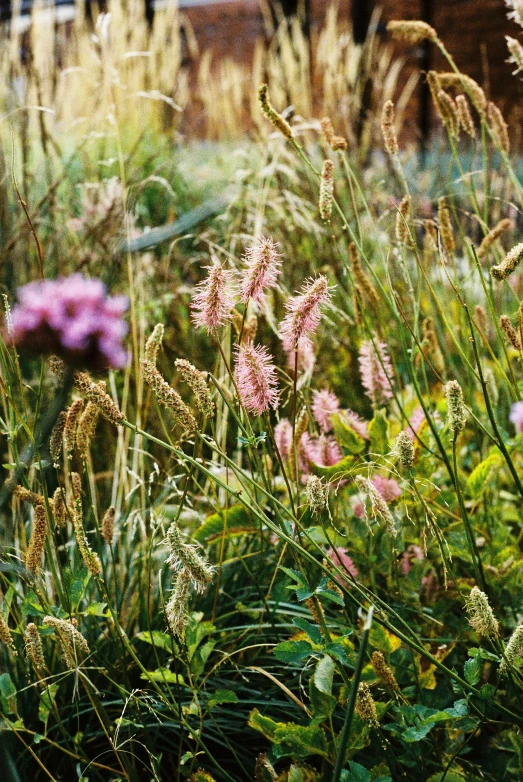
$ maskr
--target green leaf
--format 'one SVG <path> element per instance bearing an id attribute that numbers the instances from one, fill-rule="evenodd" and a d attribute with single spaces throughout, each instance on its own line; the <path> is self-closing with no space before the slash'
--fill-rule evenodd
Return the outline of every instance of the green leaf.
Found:
<path id="1" fill-rule="evenodd" d="M 275 733 L 278 723 L 271 719 L 262 715 L 258 709 L 254 709 L 249 716 L 248 725 L 252 728 L 258 731 L 268 739 L 271 741 L 275 741 Z"/>
<path id="2" fill-rule="evenodd" d="M 326 654 L 317 664 L 314 675 L 314 681 L 315 685 L 319 691 L 325 694 L 330 695 L 332 691 L 333 678 L 336 667 L 334 660 Z"/>
<path id="3" fill-rule="evenodd" d="M 308 583 L 306 579 L 300 572 L 284 566 L 280 566 L 280 569 L 287 575 L 301 586 L 308 586 Z"/>
<path id="4" fill-rule="evenodd" d="M 346 456 L 336 464 L 331 466 L 325 466 L 319 465 L 313 462 L 310 463 L 310 469 L 312 473 L 318 476 L 327 478 L 330 480 L 340 479 L 347 475 L 354 468 L 354 458 L 351 456 Z"/>
<path id="5" fill-rule="evenodd" d="M 321 727 L 317 725 L 304 726 L 293 723 L 277 723 L 274 736 L 275 740 L 273 751 L 275 757 L 293 756 L 301 759 L 313 755 L 319 755 L 328 759 L 328 743 L 325 733 Z"/>
<path id="6" fill-rule="evenodd" d="M 237 703 L 238 699 L 237 695 L 231 690 L 225 689 L 217 689 L 211 696 L 207 704 L 208 708 L 212 708 L 217 705 L 225 703 Z"/>
<path id="7" fill-rule="evenodd" d="M 155 630 L 151 631 L 143 631 L 136 634 L 135 639 L 150 644 L 155 647 L 159 648 L 171 653 L 178 653 L 178 647 L 169 634 Z"/>
<path id="8" fill-rule="evenodd" d="M 0 701 L 2 705 L 2 710 L 7 714 L 16 714 L 17 712 L 16 696 L 17 692 L 16 688 L 9 674 L 7 673 L 0 674 Z"/>
<path id="9" fill-rule="evenodd" d="M 481 659 L 486 660 L 497 662 L 500 660 L 499 656 L 492 653 L 480 647 L 473 647 L 468 650 L 469 657 L 481 657 Z"/>
<path id="10" fill-rule="evenodd" d="M 206 663 L 210 655 L 216 644 L 215 640 L 209 640 L 197 649 L 191 660 L 191 670 L 195 676 L 200 676 L 203 672 Z"/>
<path id="11" fill-rule="evenodd" d="M 107 610 L 107 603 L 103 602 L 94 602 L 87 605 L 86 610 L 86 614 L 95 616 L 104 617 L 111 615 Z"/>
<path id="12" fill-rule="evenodd" d="M 273 652 L 275 657 L 279 660 L 286 663 L 297 663 L 310 655 L 313 651 L 312 645 L 307 640 L 299 640 L 295 641 L 291 640 L 287 640 L 279 643 L 274 648 Z"/>
<path id="13" fill-rule="evenodd" d="M 310 623 L 309 621 L 302 617 L 297 617 L 293 619 L 293 624 L 306 633 L 314 644 L 322 644 L 323 638 L 320 630 L 317 626 Z"/>
<path id="14" fill-rule="evenodd" d="M 469 476 L 466 483 L 466 491 L 468 495 L 475 499 L 479 498 L 487 488 L 488 482 L 494 472 L 500 465 L 502 461 L 501 455 L 497 452 L 493 452 L 477 465 Z"/>
<path id="15" fill-rule="evenodd" d="M 309 681 L 309 693 L 310 703 L 314 721 L 320 723 L 329 718 L 333 713 L 337 704 L 337 699 L 332 695 L 321 692 L 316 686 L 314 682 L 314 677 L 311 677 Z"/>
<path id="16" fill-rule="evenodd" d="M 68 568 L 64 568 L 62 574 L 65 590 L 68 595 L 73 613 L 75 612 L 82 599 L 86 596 L 87 586 L 91 578 L 91 572 L 83 567 L 79 570 L 72 571 Z"/>
<path id="17" fill-rule="evenodd" d="M 166 668 L 159 668 L 154 671 L 146 671 L 141 673 L 140 678 L 147 681 L 147 680 L 160 683 L 177 684 L 184 684 L 184 679 L 182 675 L 173 672 Z"/>
<path id="18" fill-rule="evenodd" d="M 386 415 L 386 409 L 376 411 L 374 418 L 370 422 L 368 426 L 369 435 L 370 439 L 371 451 L 378 454 L 384 455 L 389 452 L 390 448 L 389 443 L 389 424 Z"/>
<path id="19" fill-rule="evenodd" d="M 344 776 L 344 782 L 370 782 L 371 778 L 371 774 L 365 767 L 358 763 L 354 761 L 349 761 L 349 769 L 348 774 Z"/>
<path id="20" fill-rule="evenodd" d="M 342 413 L 336 413 L 331 416 L 331 422 L 339 444 L 351 454 L 359 454 L 365 449 L 366 441 L 351 427 L 349 422 Z"/>
<path id="21" fill-rule="evenodd" d="M 244 506 L 239 504 L 223 510 L 219 513 L 215 513 L 207 517 L 203 523 L 194 533 L 193 539 L 200 543 L 206 543 L 210 544 L 219 542 L 224 536 L 240 535 L 256 531 L 258 524 L 254 516 L 248 513 Z"/>
<path id="22" fill-rule="evenodd" d="M 59 685 L 55 683 L 46 687 L 40 694 L 40 698 L 38 714 L 39 718 L 44 724 L 44 736 L 47 729 L 47 724 L 50 713 L 55 706 L 55 696 L 58 689 Z"/>
<path id="23" fill-rule="evenodd" d="M 464 665 L 464 676 L 467 682 L 472 685 L 476 685 L 480 678 L 482 666 L 482 659 L 479 655 L 466 661 Z"/>

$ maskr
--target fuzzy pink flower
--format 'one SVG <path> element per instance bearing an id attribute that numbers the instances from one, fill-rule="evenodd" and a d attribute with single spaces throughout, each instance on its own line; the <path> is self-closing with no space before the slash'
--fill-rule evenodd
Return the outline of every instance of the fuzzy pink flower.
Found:
<path id="1" fill-rule="evenodd" d="M 523 401 L 520 401 L 513 404 L 509 418 L 509 420 L 514 424 L 517 433 L 523 433 Z"/>
<path id="2" fill-rule="evenodd" d="M 304 337 L 298 341 L 297 360 L 297 366 L 298 372 L 302 372 L 308 375 L 311 375 L 315 364 L 315 360 L 314 348 L 311 340 L 307 337 Z M 294 373 L 296 360 L 296 353 L 294 349 L 286 351 L 288 366 Z"/>
<path id="3" fill-rule="evenodd" d="M 276 425 L 274 429 L 274 437 L 277 449 L 283 462 L 289 458 L 292 444 L 292 426 L 289 420 L 283 417 Z"/>
<path id="4" fill-rule="evenodd" d="M 327 278 L 321 274 L 316 279 L 310 278 L 303 286 L 302 293 L 289 299 L 285 306 L 287 313 L 281 324 L 280 332 L 285 352 L 296 350 L 301 340 L 317 330 L 321 317 L 321 307 L 327 304 L 330 300 L 330 295 Z"/>
<path id="5" fill-rule="evenodd" d="M 354 411 L 347 409 L 342 412 L 341 416 L 343 421 L 349 426 L 363 439 L 369 439 L 368 424 L 364 419 L 357 415 Z"/>
<path id="6" fill-rule="evenodd" d="M 236 348 L 235 362 L 236 378 L 241 403 L 248 411 L 256 415 L 261 415 L 271 407 L 276 408 L 278 404 L 277 378 L 275 366 L 272 362 L 272 357 L 264 346 L 259 345 L 255 347 L 251 341 Z"/>
<path id="7" fill-rule="evenodd" d="M 351 496 L 350 500 L 352 511 L 355 516 L 360 519 L 365 519 L 366 513 L 365 504 L 360 494 Z"/>
<path id="8" fill-rule="evenodd" d="M 418 406 L 413 412 L 410 417 L 409 421 L 409 425 L 404 430 L 408 435 L 413 442 L 415 439 L 415 434 L 417 434 L 422 425 L 426 419 L 425 414 L 422 407 Z"/>
<path id="9" fill-rule="evenodd" d="M 235 304 L 235 294 L 232 271 L 223 268 L 216 260 L 211 266 L 206 267 L 209 271 L 208 277 L 197 286 L 197 293 L 193 298 L 191 306 L 193 323 L 198 327 L 205 327 L 209 333 L 214 331 L 231 318 L 231 312 Z"/>
<path id="10" fill-rule="evenodd" d="M 403 552 L 400 564 L 400 568 L 403 575 L 407 575 L 412 568 L 413 561 L 420 561 L 424 559 L 424 555 L 422 549 L 417 545 L 412 544 Z"/>
<path id="11" fill-rule="evenodd" d="M 327 558 L 331 560 L 333 564 L 344 569 L 355 579 L 358 577 L 358 571 L 353 561 L 347 552 L 347 549 L 343 547 L 337 547 L 335 548 L 329 547 L 326 552 Z M 335 575 L 336 580 L 341 581 L 341 576 Z"/>
<path id="12" fill-rule="evenodd" d="M 321 466 L 332 466 L 338 463 L 344 457 L 336 440 L 333 436 L 323 434 L 316 438 L 309 437 L 306 454 L 309 460 Z"/>
<path id="13" fill-rule="evenodd" d="M 371 482 L 383 498 L 385 502 L 389 503 L 398 498 L 401 494 L 401 488 L 395 479 L 389 479 L 379 475 L 371 477 Z"/>
<path id="14" fill-rule="evenodd" d="M 313 392 L 312 410 L 314 417 L 323 433 L 332 430 L 331 416 L 339 411 L 340 407 L 338 399 L 334 393 L 326 389 Z"/>
<path id="15" fill-rule="evenodd" d="M 277 277 L 280 273 L 280 265 L 279 256 L 276 250 L 278 245 L 268 238 L 261 237 L 247 250 L 244 259 L 246 267 L 242 274 L 242 282 L 240 288 L 240 300 L 246 305 L 251 298 L 258 304 L 262 305 L 265 297 L 264 289 L 276 286 Z"/>
<path id="16" fill-rule="evenodd" d="M 392 365 L 388 355 L 385 343 L 377 342 L 374 345 L 371 340 L 363 342 L 360 349 L 359 362 L 362 383 L 367 395 L 375 407 L 382 404 L 388 399 L 392 398 L 393 394 L 391 382 L 393 377 Z"/>

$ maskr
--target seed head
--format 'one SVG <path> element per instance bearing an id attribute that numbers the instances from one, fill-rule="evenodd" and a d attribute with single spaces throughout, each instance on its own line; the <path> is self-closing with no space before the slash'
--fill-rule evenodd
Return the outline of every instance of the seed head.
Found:
<path id="1" fill-rule="evenodd" d="M 332 430 L 331 416 L 340 411 L 340 406 L 339 401 L 335 394 L 327 389 L 319 391 L 314 391 L 311 408 L 315 419 L 319 426 L 321 432 L 327 432 Z"/>
<path id="2" fill-rule="evenodd" d="M 386 152 L 393 156 L 398 154 L 399 149 L 396 132 L 394 124 L 395 120 L 395 111 L 393 101 L 387 100 L 383 107 L 381 119 L 381 129 L 384 146 Z"/>
<path id="3" fill-rule="evenodd" d="M 268 84 L 262 84 L 259 88 L 258 95 L 260 106 L 263 114 L 271 123 L 283 135 L 290 140 L 293 138 L 293 133 L 289 124 L 273 107 L 270 102 L 268 92 Z"/>
<path id="4" fill-rule="evenodd" d="M 387 689 L 394 693 L 399 693 L 400 689 L 395 677 L 391 669 L 386 663 L 382 652 L 378 651 L 374 651 L 372 657 L 372 665 L 376 674 Z"/>
<path id="5" fill-rule="evenodd" d="M 321 275 L 307 280 L 302 289 L 302 293 L 289 299 L 285 305 L 287 313 L 281 324 L 280 330 L 284 351 L 293 351 L 297 349 L 301 340 L 316 331 L 321 319 L 321 308 L 329 302 L 331 297 L 326 276 Z"/>
<path id="6" fill-rule="evenodd" d="M 118 427 L 125 419 L 125 417 L 115 404 L 112 399 L 106 392 L 102 383 L 94 383 L 90 378 L 88 374 L 84 372 L 75 373 L 73 382 L 75 387 L 84 394 L 87 400 L 92 402 L 99 408 L 101 415 Z"/>
<path id="7" fill-rule="evenodd" d="M 333 151 L 341 151 L 347 149 L 348 145 L 347 140 L 341 136 L 335 135 L 332 123 L 329 117 L 324 117 L 320 122 L 324 138 Z"/>
<path id="8" fill-rule="evenodd" d="M 504 656 L 501 661 L 499 668 L 499 672 L 500 676 L 504 676 L 508 674 L 510 667 L 515 665 L 520 662 L 523 655 L 523 625 L 519 625 L 513 632 L 507 644 L 504 652 Z"/>
<path id="9" fill-rule="evenodd" d="M 57 528 L 62 529 L 66 527 L 69 516 L 63 495 L 62 489 L 59 485 L 55 491 L 53 497 L 53 515 Z"/>
<path id="10" fill-rule="evenodd" d="M 73 511 L 73 524 L 77 545 L 85 565 L 92 575 L 97 576 L 102 572 L 102 568 L 100 560 L 98 556 L 91 548 L 88 541 L 84 527 L 82 501 L 82 492 L 81 479 L 79 473 L 73 472 L 71 475 L 71 480 L 74 504 Z"/>
<path id="11" fill-rule="evenodd" d="M 370 723 L 372 727 L 378 727 L 379 723 L 377 717 L 376 705 L 367 682 L 360 682 L 358 688 L 355 707 L 356 712 L 360 718 L 366 722 Z"/>
<path id="12" fill-rule="evenodd" d="M 159 323 L 154 328 L 145 345 L 145 359 L 154 365 L 156 365 L 157 358 L 160 347 L 161 347 L 164 335 L 164 328 L 163 324 Z"/>
<path id="13" fill-rule="evenodd" d="M 32 534 L 26 552 L 25 562 L 27 570 L 37 575 L 41 572 L 41 561 L 44 550 L 47 531 L 47 525 L 46 510 L 44 504 L 37 504 L 34 510 Z"/>
<path id="14" fill-rule="evenodd" d="M 321 218 L 327 222 L 331 220 L 333 202 L 334 186 L 334 165 L 332 161 L 328 159 L 323 162 L 320 184 L 319 205 L 319 210 Z"/>
<path id="15" fill-rule="evenodd" d="M 445 387 L 445 392 L 447 403 L 447 423 L 450 430 L 456 435 L 464 429 L 466 424 L 466 417 L 462 390 L 460 385 L 455 379 L 447 383 Z"/>
<path id="16" fill-rule="evenodd" d="M 33 623 L 28 623 L 25 634 L 26 652 L 31 662 L 36 673 L 39 678 L 44 675 L 46 666 L 41 638 L 37 626 Z"/>
<path id="17" fill-rule="evenodd" d="M 203 327 L 210 333 L 232 319 L 232 311 L 235 305 L 235 294 L 233 272 L 222 267 L 217 260 L 213 258 L 213 264 L 207 268 L 209 272 L 207 278 L 196 287 L 197 293 L 193 298 L 191 306 L 193 323 L 197 327 Z"/>
<path id="18" fill-rule="evenodd" d="M 488 102 L 488 117 L 491 129 L 498 145 L 507 155 L 510 150 L 510 143 L 507 123 L 498 107 L 492 102 Z"/>
<path id="19" fill-rule="evenodd" d="M 66 423 L 67 417 L 66 411 L 61 411 L 54 425 L 51 433 L 49 446 L 50 454 L 53 460 L 53 464 L 55 468 L 59 467 L 60 458 L 62 454 L 62 450 L 64 431 Z"/>
<path id="20" fill-rule="evenodd" d="M 176 359 L 175 362 L 176 369 L 180 372 L 182 378 L 189 386 L 194 394 L 196 407 L 208 418 L 214 417 L 215 411 L 215 407 L 207 381 L 207 373 L 197 370 L 189 361 L 182 359 Z"/>
<path id="21" fill-rule="evenodd" d="M 484 92 L 474 79 L 462 73 L 448 72 L 445 72 L 436 74 L 438 84 L 440 88 L 452 87 L 466 93 L 469 99 L 479 114 L 483 116 L 487 109 L 487 99 Z"/>
<path id="22" fill-rule="evenodd" d="M 409 239 L 409 228 L 408 224 L 410 220 L 410 196 L 404 196 L 399 205 L 396 215 L 396 237 L 398 242 L 403 243 L 407 243 Z"/>
<path id="23" fill-rule="evenodd" d="M 399 461 L 404 468 L 409 469 L 411 468 L 414 462 L 414 448 L 412 440 L 407 431 L 405 430 L 399 433 L 395 441 L 394 452 Z"/>
<path id="24" fill-rule="evenodd" d="M 183 401 L 180 396 L 163 378 L 155 366 L 146 360 L 142 360 L 141 364 L 146 382 L 152 389 L 159 403 L 171 411 L 176 419 L 184 429 L 184 434 L 189 435 L 193 433 L 197 430 L 197 423 L 189 408 Z"/>
<path id="25" fill-rule="evenodd" d="M 183 567 L 177 574 L 174 584 L 174 587 L 169 600 L 165 606 L 165 612 L 168 624 L 173 634 L 180 638 L 183 638 L 187 621 L 187 609 L 191 580 L 191 574 Z"/>
<path id="26" fill-rule="evenodd" d="M 437 100 L 436 107 L 438 110 L 441 118 L 448 131 L 449 135 L 455 138 L 459 138 L 459 128 L 460 126 L 457 107 L 450 95 L 445 90 L 440 89 L 437 94 Z"/>
<path id="27" fill-rule="evenodd" d="M 489 603 L 487 595 L 474 585 L 466 602 L 466 608 L 469 618 L 469 623 L 472 627 L 479 635 L 494 639 L 499 635 L 499 624 Z"/>
<path id="28" fill-rule="evenodd" d="M 278 390 L 276 370 L 272 357 L 264 346 L 254 346 L 252 342 L 248 342 L 236 347 L 235 360 L 235 369 L 237 386 L 241 404 L 252 414 L 260 416 L 270 408 L 275 409 L 278 405 Z"/>
<path id="29" fill-rule="evenodd" d="M 242 281 L 240 287 L 240 301 L 246 305 L 251 298 L 259 305 L 263 305 L 265 298 L 265 290 L 275 287 L 278 275 L 281 273 L 279 255 L 277 251 L 278 244 L 273 242 L 270 238 L 260 237 L 254 243 L 246 252 L 244 259 L 245 267 L 242 271 Z"/>
<path id="30" fill-rule="evenodd" d="M 513 38 L 509 36 L 506 36 L 507 46 L 511 55 L 507 62 L 514 64 L 517 70 L 513 71 L 513 75 L 515 75 L 522 71 L 523 71 L 523 47 L 518 40 Z"/>
<path id="31" fill-rule="evenodd" d="M 523 243 L 520 243 L 510 250 L 501 264 L 497 265 L 491 267 L 491 275 L 496 279 L 500 281 L 505 280 L 517 267 L 523 258 Z"/>
<path id="32" fill-rule="evenodd" d="M 208 585 L 212 581 L 213 573 L 213 569 L 199 554 L 193 546 L 182 541 L 180 531 L 176 522 L 173 522 L 170 527 L 167 533 L 167 540 L 171 553 L 167 561 L 175 571 L 185 570 L 188 575 L 192 580 L 198 592 L 203 592 Z"/>
<path id="33" fill-rule="evenodd" d="M 474 140 L 476 137 L 476 132 L 473 120 L 470 111 L 469 103 L 466 96 L 462 94 L 458 94 L 456 97 L 455 103 L 460 127 Z"/>
<path id="34" fill-rule="evenodd" d="M 112 544 L 114 538 L 115 520 L 116 510 L 114 506 L 110 506 L 105 513 L 101 523 L 102 536 L 106 542 L 110 545 Z"/>
<path id="35" fill-rule="evenodd" d="M 513 327 L 509 317 L 506 315 L 502 315 L 500 318 L 500 326 L 506 337 L 508 341 L 516 350 L 521 351 L 522 349 L 521 341 L 520 336 L 514 327 Z"/>
<path id="36" fill-rule="evenodd" d="M 2 613 L 0 613 L 0 643 L 4 644 L 11 652 L 13 656 L 17 656 L 17 652 L 12 634 L 7 622 L 4 617 Z"/>
<path id="37" fill-rule="evenodd" d="M 69 621 L 63 620 L 50 616 L 45 616 L 42 621 L 43 625 L 52 628 L 58 636 L 62 650 L 62 658 L 69 668 L 73 668 L 77 666 L 78 662 L 78 651 L 85 655 L 90 654 L 90 650 L 86 640 L 73 623 Z"/>
<path id="38" fill-rule="evenodd" d="M 349 258 L 354 276 L 360 288 L 366 295 L 369 300 L 372 307 L 376 308 L 379 300 L 377 292 L 368 276 L 363 269 L 360 257 L 356 246 L 354 242 L 350 242 L 349 247 Z"/>
<path id="39" fill-rule="evenodd" d="M 453 230 L 450 216 L 450 212 L 446 204 L 446 199 L 443 197 L 438 200 L 438 218 L 440 234 L 443 247 L 446 253 L 450 258 L 455 254 L 455 244 Z"/>
<path id="40" fill-rule="evenodd" d="M 325 485 L 319 477 L 312 475 L 307 478 L 305 493 L 312 515 L 320 514 L 328 505 L 328 496 L 329 492 L 328 485 Z"/>
<path id="41" fill-rule="evenodd" d="M 86 458 L 89 451 L 90 444 L 95 435 L 96 426 L 99 418 L 100 410 L 93 402 L 89 401 L 86 406 L 78 422 L 76 434 L 76 446 L 81 457 Z"/>
<path id="42" fill-rule="evenodd" d="M 380 492 L 375 486 L 373 482 L 363 476 L 359 475 L 354 478 L 359 489 L 368 499 L 370 503 L 372 516 L 381 520 L 385 523 L 387 530 L 392 537 L 396 537 L 398 533 L 395 526 L 394 518 L 385 500 Z"/>
<path id="43" fill-rule="evenodd" d="M 425 22 L 421 21 L 389 21 L 387 25 L 387 29 L 391 34 L 393 38 L 398 39 L 410 44 L 416 44 L 427 40 L 431 42 L 438 42 L 438 37 L 435 29 Z"/>
<path id="44" fill-rule="evenodd" d="M 80 398 L 74 401 L 67 411 L 64 430 L 63 431 L 63 440 L 65 448 L 68 453 L 72 452 L 75 447 L 78 422 L 83 410 L 84 404 L 84 400 Z"/>
<path id="45" fill-rule="evenodd" d="M 483 239 L 478 249 L 477 254 L 478 260 L 484 257 L 494 243 L 504 232 L 513 228 L 514 224 L 512 220 L 508 218 L 504 218 L 497 223 L 486 235 Z"/>

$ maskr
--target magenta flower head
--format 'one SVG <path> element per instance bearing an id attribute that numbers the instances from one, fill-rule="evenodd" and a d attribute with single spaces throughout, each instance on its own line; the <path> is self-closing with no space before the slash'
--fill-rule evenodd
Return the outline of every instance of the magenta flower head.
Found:
<path id="1" fill-rule="evenodd" d="M 251 298 L 259 305 L 263 304 L 265 296 L 264 290 L 276 286 L 277 277 L 280 273 L 280 266 L 279 255 L 276 251 L 278 246 L 269 238 L 260 237 L 246 252 L 244 259 L 246 266 L 242 274 L 242 281 L 240 289 L 240 301 L 246 305 Z"/>
<path id="2" fill-rule="evenodd" d="M 38 282 L 31 282 L 18 290 L 18 302 L 12 310 L 12 327 L 9 338 L 21 350 L 35 354 L 57 354 L 71 366 L 94 369 L 123 368 L 128 363 L 128 355 L 121 342 L 129 329 L 123 317 L 128 307 L 128 299 L 123 296 L 109 297 L 104 284 L 99 279 L 88 280 L 80 274 Z"/>
<path id="3" fill-rule="evenodd" d="M 206 267 L 209 271 L 208 277 L 197 286 L 197 293 L 193 298 L 191 306 L 193 323 L 198 327 L 205 327 L 208 332 L 212 332 L 232 318 L 231 314 L 235 304 L 235 292 L 233 280 L 233 272 L 222 267 L 217 260 L 213 258 L 213 265 Z"/>
<path id="4" fill-rule="evenodd" d="M 260 345 L 256 346 L 250 341 L 236 348 L 235 362 L 236 380 L 241 403 L 250 412 L 256 415 L 261 415 L 271 407 L 275 409 L 278 405 L 278 394 L 276 370 L 272 362 L 272 358 L 265 347 Z"/>
<path id="5" fill-rule="evenodd" d="M 327 432 L 332 429 L 331 416 L 340 410 L 339 402 L 335 394 L 327 389 L 313 392 L 312 410 L 314 417 L 322 432 Z"/>
<path id="6" fill-rule="evenodd" d="M 330 293 L 327 278 L 322 275 L 309 279 L 303 286 L 302 293 L 289 299 L 285 306 L 287 313 L 281 324 L 280 332 L 283 343 L 283 347 L 286 352 L 296 350 L 304 338 L 315 332 L 321 319 L 321 308 L 330 301 Z"/>
<path id="7" fill-rule="evenodd" d="M 362 343 L 359 356 L 359 363 L 362 382 L 364 388 L 371 402 L 376 406 L 384 403 L 393 396 L 392 384 L 391 383 L 393 376 L 392 364 L 388 355 L 385 343 L 377 342 L 374 345 L 370 340 Z"/>
<path id="8" fill-rule="evenodd" d="M 514 425 L 517 433 L 523 433 L 523 401 L 519 401 L 514 403 L 512 407 L 509 419 Z"/>

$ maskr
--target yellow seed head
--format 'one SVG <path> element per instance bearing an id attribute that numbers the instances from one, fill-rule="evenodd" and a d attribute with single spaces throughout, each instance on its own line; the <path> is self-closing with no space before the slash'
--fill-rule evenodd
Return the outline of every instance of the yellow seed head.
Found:
<path id="1" fill-rule="evenodd" d="M 499 108 L 494 103 L 490 102 L 488 104 L 488 117 L 491 129 L 498 145 L 507 155 L 510 150 L 510 143 L 507 124 Z"/>
<path id="2" fill-rule="evenodd" d="M 284 136 L 290 140 L 293 138 L 293 133 L 289 124 L 273 107 L 270 102 L 268 92 L 268 84 L 262 84 L 259 89 L 258 94 L 259 102 L 262 112 L 275 128 L 281 132 Z"/>
<path id="3" fill-rule="evenodd" d="M 395 119 L 395 113 L 393 101 L 387 100 L 383 107 L 381 119 L 381 131 L 385 150 L 391 155 L 395 155 L 399 153 L 399 149 L 396 132 L 394 125 Z"/>
<path id="4" fill-rule="evenodd" d="M 334 186 L 334 165 L 332 161 L 328 159 L 323 162 L 320 184 L 319 207 L 320 216 L 326 221 L 330 221 L 332 213 Z"/>
<path id="5" fill-rule="evenodd" d="M 428 24 L 422 21 L 390 21 L 387 25 L 387 29 L 395 39 L 399 39 L 408 43 L 415 44 L 420 43 L 426 40 L 433 42 L 439 41 L 436 31 Z"/>
<path id="6" fill-rule="evenodd" d="M 443 197 L 438 200 L 438 218 L 441 241 L 446 254 L 450 257 L 454 256 L 455 248 L 455 244 L 453 230 L 451 221 L 450 212 L 446 204 L 446 199 Z"/>
<path id="7" fill-rule="evenodd" d="M 477 255 L 479 259 L 483 258 L 497 239 L 506 231 L 514 227 L 513 221 L 508 218 L 504 218 L 497 223 L 486 235 L 478 248 Z"/>
<path id="8" fill-rule="evenodd" d="M 34 508 L 33 526 L 31 538 L 27 548 L 25 561 L 26 567 L 29 571 L 37 575 L 41 572 L 41 562 L 44 549 L 47 531 L 47 525 L 46 510 L 44 505 L 40 504 Z"/>
<path id="9" fill-rule="evenodd" d="M 457 94 L 455 102 L 459 123 L 462 128 L 472 139 L 476 139 L 476 132 L 473 120 L 470 112 L 469 103 L 466 96 L 462 94 Z"/>
<path id="10" fill-rule="evenodd" d="M 501 264 L 497 265 L 491 267 L 491 275 L 496 279 L 500 281 L 505 280 L 517 267 L 523 258 L 523 243 L 520 243 L 510 250 L 509 252 L 505 257 Z"/>

